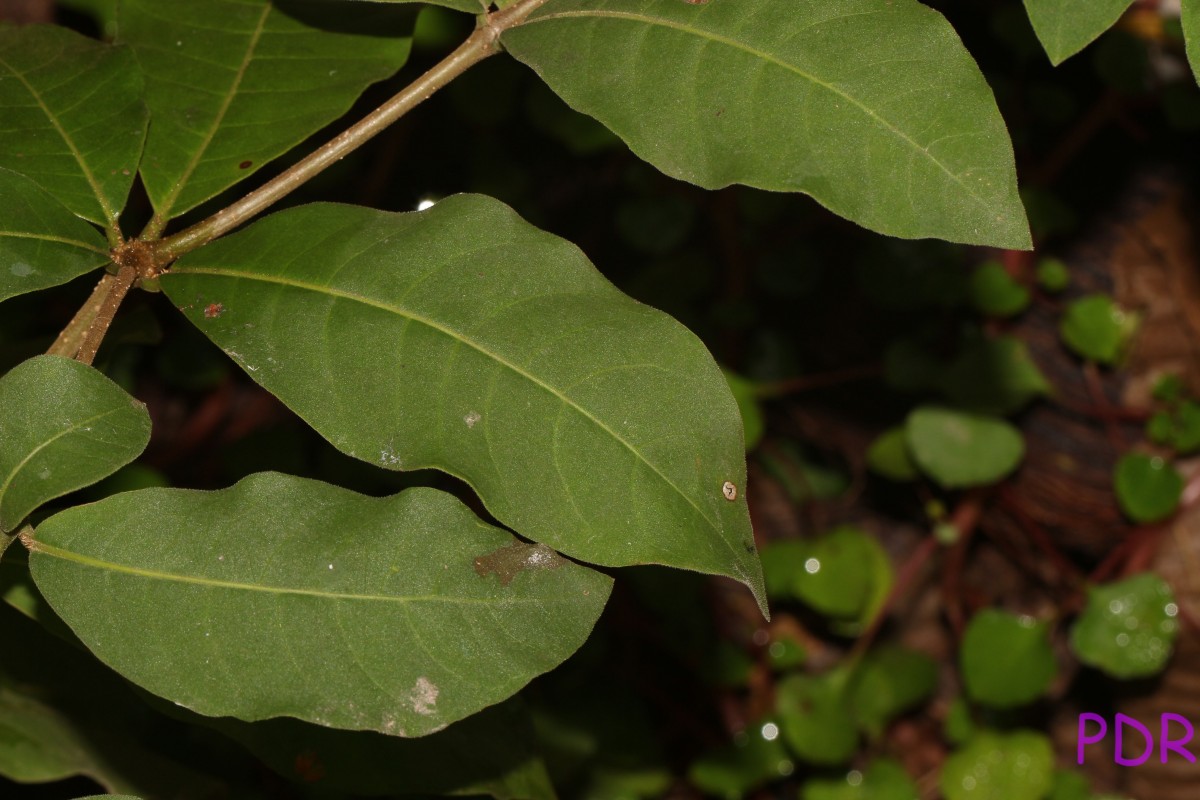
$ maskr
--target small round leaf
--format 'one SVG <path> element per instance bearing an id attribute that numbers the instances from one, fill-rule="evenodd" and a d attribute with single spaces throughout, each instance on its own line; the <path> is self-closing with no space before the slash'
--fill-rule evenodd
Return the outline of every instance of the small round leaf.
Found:
<path id="1" fill-rule="evenodd" d="M 1009 734 L 984 732 L 975 737 L 962 749 L 950 756 L 944 764 L 939 783 L 946 800 L 1030 800 L 1044 797 L 1052 787 L 1054 758 L 1051 743 L 1044 735 L 1027 730 Z"/>
<path id="2" fill-rule="evenodd" d="M 1036 277 L 1039 284 L 1045 291 L 1057 293 L 1064 290 L 1070 285 L 1070 277 L 1068 268 L 1060 259 L 1052 258 L 1045 258 L 1040 260 L 1036 268 Z"/>
<path id="3" fill-rule="evenodd" d="M 1069 305 L 1060 324 L 1060 332 L 1065 342 L 1072 350 L 1085 359 L 1103 364 L 1113 364 L 1121 358 L 1138 324 L 1137 315 L 1124 311 L 1107 295 L 1091 295 L 1078 300 Z"/>
<path id="4" fill-rule="evenodd" d="M 920 475 L 909 453 L 904 428 L 896 427 L 886 431 L 874 440 L 866 454 L 867 464 L 871 470 L 893 481 L 904 482 L 914 480 Z"/>
<path id="5" fill-rule="evenodd" d="M 911 453 L 921 469 L 943 487 L 950 489 L 995 483 L 1016 468 L 1024 453 L 1024 441 L 1016 428 L 1001 419 L 937 407 L 922 407 L 913 411 L 907 419 L 906 432 Z"/>
<path id="6" fill-rule="evenodd" d="M 970 286 L 970 296 L 973 306 L 984 315 L 1003 318 L 1013 316 L 1024 310 L 1030 302 L 1030 291 L 1015 281 L 1002 265 L 994 261 L 989 261 L 979 266 L 972 275 Z"/>
<path id="7" fill-rule="evenodd" d="M 1154 675 L 1162 669 L 1171 654 L 1178 631 L 1177 608 L 1171 588 L 1159 577 L 1148 572 L 1130 578 L 1090 589 L 1085 609 L 1073 626 L 1070 637 L 1071 648 L 1082 661 L 1120 679 L 1128 679 Z"/>
<path id="8" fill-rule="evenodd" d="M 791 750 L 802 760 L 819 764 L 839 764 L 848 762 L 858 747 L 858 734 L 846 700 L 845 684 L 847 675 L 842 669 L 818 676 L 798 674 L 785 679 L 777 685 L 776 703 L 783 737 Z"/>
<path id="9" fill-rule="evenodd" d="M 1005 708 L 1030 703 L 1043 693 L 1054 675 L 1056 666 L 1048 635 L 1048 626 L 1025 616 L 1018 616 L 994 609 L 984 609 L 973 618 L 965 633 L 960 654 L 961 670 L 968 694 L 976 701 L 991 706 Z"/>
<path id="10" fill-rule="evenodd" d="M 1123 512 L 1135 522 L 1146 523 L 1159 521 L 1173 514 L 1178 506 L 1183 487 L 1183 479 L 1171 464 L 1160 458 L 1138 453 L 1130 453 L 1120 459 L 1114 473 L 1114 482 L 1118 502 Z"/>

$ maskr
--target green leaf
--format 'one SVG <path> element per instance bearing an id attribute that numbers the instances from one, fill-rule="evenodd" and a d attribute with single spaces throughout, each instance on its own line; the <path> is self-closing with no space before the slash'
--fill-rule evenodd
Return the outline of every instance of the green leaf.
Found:
<path id="1" fill-rule="evenodd" d="M 956 697 L 951 703 L 946 713 L 943 729 L 943 736 L 949 744 L 961 746 L 976 734 L 976 724 L 971 713 L 971 709 L 962 697 Z"/>
<path id="2" fill-rule="evenodd" d="M 1007 475 L 1017 466 L 1024 454 L 1024 443 L 1019 430 L 1001 419 L 926 405 L 915 410 L 907 418 L 906 429 L 910 451 L 919 467 L 944 488 L 953 489 L 994 483 Z"/>
<path id="3" fill-rule="evenodd" d="M 875 593 L 878 575 L 864 568 L 864 564 L 871 563 L 880 546 L 875 537 L 853 526 L 840 526 L 827 534 L 809 543 L 803 567 L 793 573 L 792 584 L 795 596 L 822 613 L 836 617 L 856 619 L 860 617 Z"/>
<path id="4" fill-rule="evenodd" d="M 1114 473 L 1114 484 L 1118 502 L 1123 512 L 1135 522 L 1148 523 L 1160 521 L 1172 515 L 1178 507 L 1184 484 L 1183 478 L 1173 465 L 1160 457 L 1137 453 L 1129 453 L 1122 457 L 1117 464 Z"/>
<path id="5" fill-rule="evenodd" d="M 866 454 L 867 465 L 875 472 L 889 479 L 902 482 L 914 480 L 919 477 L 919 472 L 910 455 L 904 427 L 898 426 L 886 431 L 874 440 Z"/>
<path id="6" fill-rule="evenodd" d="M 62 284 L 110 261 L 105 239 L 89 224 L 72 215 L 70 211 L 32 181 L 15 172 L 0 168 L 0 196 L 5 199 L 4 216 L 0 223 L 0 301 L 18 295 Z"/>
<path id="7" fill-rule="evenodd" d="M 47 501 L 100 480 L 136 458 L 149 442 L 150 419 L 144 405 L 126 394 L 120 387 L 89 366 L 58 356 L 39 356 L 17 365 L 0 379 L 0 522 L 0 533 L 13 531 L 31 511 Z"/>
<path id="8" fill-rule="evenodd" d="M 408 59 L 413 11 L 360 3 L 293 4 L 261 0 L 172 0 L 168 14 L 160 0 L 123 0 L 118 11 L 119 40 L 131 44 L 146 77 L 146 101 L 153 119 L 140 171 L 160 225 L 237 183 L 343 114 L 368 85 L 393 75 Z"/>
<path id="9" fill-rule="evenodd" d="M 431 489 L 411 489 L 391 498 L 371 498 L 313 481 L 267 472 L 215 493 L 156 488 L 125 493 L 59 513 L 37 527 L 29 561 L 36 584 L 53 608 L 100 659 L 143 688 L 202 714 L 252 720 L 288 715 L 326 726 L 410 736 L 425 735 L 512 695 L 532 678 L 560 663 L 586 639 L 608 595 L 611 579 L 566 561 L 544 546 L 523 544 L 482 522 L 450 495 Z"/>
<path id="10" fill-rule="evenodd" d="M 36 181 L 76 215 L 115 230 L 138 165 L 147 124 L 147 114 L 142 102 L 143 80 L 129 49 L 101 44 L 64 28 L 50 26 L 0 27 L 0 167 L 17 171 Z"/>
<path id="11" fill-rule="evenodd" d="M 916 786 L 900 764 L 889 759 L 881 759 L 874 762 L 863 772 L 853 771 L 841 780 L 814 779 L 805 783 L 800 794 L 801 800 L 913 800 L 919 795 Z"/>
<path id="12" fill-rule="evenodd" d="M 1028 288 L 1016 282 L 1000 263 L 993 261 L 988 261 L 976 268 L 972 275 L 970 286 L 970 298 L 976 310 L 987 316 L 1004 318 L 1014 316 L 1027 308 L 1032 297 Z"/>
<path id="13" fill-rule="evenodd" d="M 747 731 L 738 735 L 734 743 L 702 755 L 688 769 L 688 780 L 708 795 L 737 800 L 749 796 L 753 790 L 765 783 L 791 774 L 794 764 L 779 737 L 779 727 L 775 722 L 765 721 L 750 726 Z"/>
<path id="14" fill-rule="evenodd" d="M 849 701 L 859 726 L 867 735 L 876 738 L 882 735 L 887 724 L 898 715 L 928 699 L 937 687 L 938 668 L 936 662 L 924 654 L 897 647 L 883 647 L 869 653 L 859 665 L 851 680 Z"/>
<path id="15" fill-rule="evenodd" d="M 873 738 L 881 736 L 888 723 L 896 716 L 929 698 L 937 686 L 937 663 L 921 652 L 888 646 L 873 650 L 860 662 L 851 682 L 850 703 L 862 731 Z"/>
<path id="16" fill-rule="evenodd" d="M 960 669 L 968 694 L 975 700 L 989 706 L 1005 708 L 1026 704 L 1036 699 L 1046 690 L 1056 671 L 1056 664 L 1049 637 L 1049 626 L 1026 616 L 1017 616 L 995 609 L 983 609 L 973 617 L 964 635 L 960 653 Z"/>
<path id="17" fill-rule="evenodd" d="M 1035 398 L 1051 394 L 1053 388 L 1033 359 L 1026 344 L 1019 338 L 1012 336 L 1000 336 L 993 338 L 974 336 L 963 348 L 954 360 L 943 369 L 938 378 L 938 388 L 951 403 L 964 409 L 987 414 L 1007 415 L 1020 411 Z"/>
<path id="18" fill-rule="evenodd" d="M 1052 787 L 1054 757 L 1050 741 L 1043 734 L 1026 731 L 1004 734 L 987 731 L 978 734 L 965 747 L 953 754 L 945 761 L 939 783 L 946 800 L 1014 800 L 1018 798 L 1042 798 Z"/>
<path id="19" fill-rule="evenodd" d="M 1184 36 L 1186 53 L 1194 75 L 1200 77 L 1200 3 L 1195 0 L 1185 0 L 1182 4 L 1181 17 L 1182 27 Z"/>
<path id="20" fill-rule="evenodd" d="M 1083 358 L 1103 364 L 1112 365 L 1122 358 L 1139 324 L 1139 315 L 1121 310 L 1108 295 L 1091 295 L 1073 302 L 1068 306 L 1060 323 L 1060 333 L 1067 345 Z"/>
<path id="21" fill-rule="evenodd" d="M 1083 662 L 1096 667 L 1117 678 L 1128 679 L 1152 676 L 1162 670 L 1171 654 L 1179 626 L 1177 621 L 1178 609 L 1171 588 L 1159 577 L 1148 572 L 1127 579 L 1089 589 L 1087 605 L 1072 627 L 1070 641 L 1073 650 Z"/>
<path id="22" fill-rule="evenodd" d="M 584 561 L 610 566 L 655 563 L 733 577 L 751 587 L 762 604 L 762 581 L 745 500 L 745 463 L 738 408 L 719 369 L 697 338 L 669 317 L 631 300 L 608 283 L 573 245 L 530 226 L 497 200 L 462 194 L 441 201 L 428 211 L 396 214 L 344 206 L 316 205 L 282 212 L 184 257 L 163 280 L 163 289 L 192 320 L 250 374 L 344 452 L 388 469 L 438 468 L 461 477 L 475 488 L 491 513 L 522 535 Z M 204 308 L 220 302 L 224 313 L 207 318 Z"/>
<path id="23" fill-rule="evenodd" d="M 1053 787 L 1047 800 L 1094 800 L 1089 781 L 1083 774 L 1069 770 L 1059 769 L 1055 771 Z"/>
<path id="24" fill-rule="evenodd" d="M 1200 404 L 1192 400 L 1185 400 L 1177 405 L 1174 413 L 1163 411 L 1156 412 L 1148 421 L 1146 427 L 1146 436 L 1156 443 L 1170 446 L 1178 453 L 1184 455 L 1193 453 L 1200 448 Z"/>
<path id="25" fill-rule="evenodd" d="M 658 0 L 557 0 L 534 11 L 526 22 L 503 33 L 502 42 L 515 57 L 532 67 L 571 106 L 598 119 L 642 157 L 667 174 L 711 189 L 738 183 L 769 190 L 805 192 L 832 211 L 874 230 L 905 238 L 933 237 L 1013 248 L 1030 248 L 1028 227 L 1017 192 L 1011 144 L 988 85 L 947 21 L 915 0 L 811 0 L 689 3 Z M 847 57 L 866 52 L 870 59 Z"/>
<path id="26" fill-rule="evenodd" d="M 846 687 L 847 673 L 841 668 L 819 676 L 796 674 L 788 677 L 778 683 L 776 689 L 776 704 L 780 727 L 785 741 L 793 752 L 804 761 L 819 764 L 841 764 L 850 760 L 857 748 L 859 739 L 854 719 L 846 699 Z"/>
<path id="27" fill-rule="evenodd" d="M 1066 265 L 1062 260 L 1055 258 L 1042 258 L 1036 266 L 1036 277 L 1039 284 L 1045 291 L 1053 293 L 1064 291 L 1070 284 L 1070 274 Z"/>
<path id="28" fill-rule="evenodd" d="M 1134 0 L 1024 0 L 1026 9 L 1038 37 L 1052 62 L 1056 66 L 1080 51 L 1113 25 Z"/>

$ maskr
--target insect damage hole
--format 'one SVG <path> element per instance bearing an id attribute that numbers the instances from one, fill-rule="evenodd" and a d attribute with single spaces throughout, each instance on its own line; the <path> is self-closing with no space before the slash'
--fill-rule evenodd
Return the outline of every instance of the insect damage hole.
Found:
<path id="1" fill-rule="evenodd" d="M 735 484 L 730 481 L 725 481 L 722 486 L 722 493 L 726 500 L 731 501 L 736 501 L 738 494 L 738 490 Z"/>

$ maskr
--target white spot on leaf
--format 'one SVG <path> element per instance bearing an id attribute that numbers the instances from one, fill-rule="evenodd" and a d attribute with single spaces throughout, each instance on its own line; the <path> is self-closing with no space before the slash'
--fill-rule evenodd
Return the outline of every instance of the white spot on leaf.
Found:
<path id="1" fill-rule="evenodd" d="M 463 419 L 468 428 L 473 428 L 481 419 L 481 415 L 475 411 L 470 411 Z"/>
<path id="2" fill-rule="evenodd" d="M 436 702 L 440 692 L 437 686 L 424 676 L 420 676 L 409 696 L 415 712 L 424 716 L 432 715 L 435 711 Z"/>
<path id="3" fill-rule="evenodd" d="M 33 274 L 36 270 L 31 266 L 22 262 L 16 262 L 10 268 L 10 273 L 17 277 L 25 277 Z"/>

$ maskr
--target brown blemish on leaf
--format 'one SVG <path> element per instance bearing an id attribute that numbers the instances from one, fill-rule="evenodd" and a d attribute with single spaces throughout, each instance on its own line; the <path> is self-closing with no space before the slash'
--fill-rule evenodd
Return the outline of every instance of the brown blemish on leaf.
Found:
<path id="1" fill-rule="evenodd" d="M 738 495 L 738 491 L 736 485 L 729 481 L 725 481 L 722 487 L 722 493 L 726 500 L 731 501 L 735 501 Z"/>
<path id="2" fill-rule="evenodd" d="M 252 161 L 248 160 L 244 160 L 239 165 L 239 169 L 247 169 L 252 166 Z"/>
<path id="3" fill-rule="evenodd" d="M 557 569 L 565 560 L 552 549 L 542 544 L 531 544 L 516 541 L 491 553 L 474 559 L 474 569 L 481 578 L 493 573 L 498 576 L 501 586 L 508 586 L 519 572 L 529 569 Z"/>
<path id="4" fill-rule="evenodd" d="M 212 319 L 220 316 L 225 310 L 223 304 L 219 303 L 211 303 L 204 310 L 204 316 L 208 319 Z"/>

